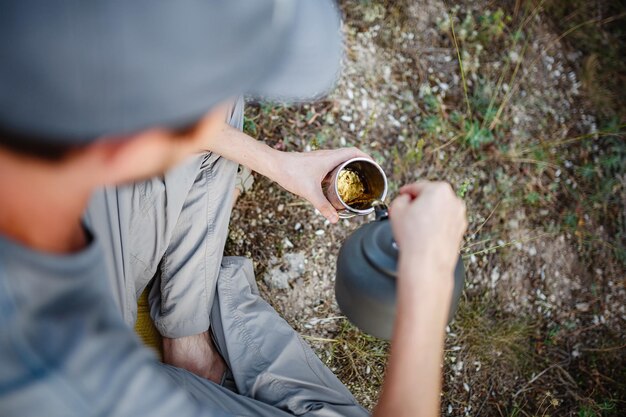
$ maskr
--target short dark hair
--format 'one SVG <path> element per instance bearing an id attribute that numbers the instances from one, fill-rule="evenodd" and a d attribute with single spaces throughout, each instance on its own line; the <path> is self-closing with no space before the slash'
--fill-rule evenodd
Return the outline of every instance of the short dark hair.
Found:
<path id="1" fill-rule="evenodd" d="M 12 131 L 0 126 L 0 148 L 4 148 L 16 153 L 49 161 L 58 161 L 64 158 L 70 152 L 78 149 L 93 142 L 93 140 L 76 141 L 79 143 L 68 143 L 62 139 L 48 137 L 44 138 Z M 202 118 L 194 118 L 193 120 L 169 129 L 174 133 L 181 135 L 189 133 L 196 128 Z"/>
<path id="2" fill-rule="evenodd" d="M 13 132 L 0 126 L 0 147 L 19 154 L 38 158 L 50 161 L 58 161 L 64 158 L 69 152 L 82 146 L 72 143 L 68 143 L 61 140 L 56 140 L 53 138 L 44 138 L 36 137 L 31 135 Z"/>

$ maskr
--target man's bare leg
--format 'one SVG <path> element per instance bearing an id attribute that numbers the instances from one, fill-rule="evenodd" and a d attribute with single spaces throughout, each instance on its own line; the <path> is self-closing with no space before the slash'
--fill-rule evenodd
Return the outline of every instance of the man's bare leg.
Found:
<path id="1" fill-rule="evenodd" d="M 227 369 L 227 365 L 217 350 L 208 331 L 195 335 L 172 339 L 163 336 L 163 359 L 164 363 L 185 369 L 197 375 L 219 384 L 220 384 Z"/>

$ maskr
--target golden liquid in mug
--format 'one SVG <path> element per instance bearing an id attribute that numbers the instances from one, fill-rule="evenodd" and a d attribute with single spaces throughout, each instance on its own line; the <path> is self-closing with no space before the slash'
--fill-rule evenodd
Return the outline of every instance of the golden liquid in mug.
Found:
<path id="1" fill-rule="evenodd" d="M 358 210 L 366 210 L 372 207 L 372 204 L 379 196 L 373 195 L 367 183 L 363 181 L 360 175 L 356 172 L 348 168 L 339 172 L 337 180 L 337 190 L 340 198 L 349 206 Z"/>

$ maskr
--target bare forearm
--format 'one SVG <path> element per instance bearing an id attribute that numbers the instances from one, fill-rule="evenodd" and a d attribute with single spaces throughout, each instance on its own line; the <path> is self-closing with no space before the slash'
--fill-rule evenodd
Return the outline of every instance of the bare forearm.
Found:
<path id="1" fill-rule="evenodd" d="M 309 152 L 283 152 L 276 150 L 236 129 L 224 123 L 219 129 L 208 134 L 202 144 L 202 150 L 208 150 L 247 167 L 256 172 L 267 177 L 287 190 L 309 201 L 327 219 L 332 223 L 339 221 L 336 210 L 324 195 L 321 185 L 324 177 L 338 165 L 346 160 L 356 157 L 367 157 L 367 155 L 355 148 L 345 148 L 334 150 L 320 150 Z"/>
<path id="2" fill-rule="evenodd" d="M 449 273 L 417 259 L 407 261 L 401 260 L 399 273 L 402 275 L 398 281 L 398 308 L 386 378 L 380 401 L 373 416 L 438 416 L 441 384 L 441 364 L 444 341 L 444 330 L 449 306 L 441 306 L 441 297 L 435 296 L 432 291 L 440 291 L 438 286 L 429 286 L 428 282 L 435 280 L 450 280 Z"/>
<path id="3" fill-rule="evenodd" d="M 275 180 L 276 172 L 279 167 L 278 161 L 280 152 L 268 146 L 262 142 L 254 139 L 239 130 L 225 124 L 218 133 L 212 136 L 206 144 L 208 150 L 216 153 L 224 157 L 247 167 L 256 172 Z"/>

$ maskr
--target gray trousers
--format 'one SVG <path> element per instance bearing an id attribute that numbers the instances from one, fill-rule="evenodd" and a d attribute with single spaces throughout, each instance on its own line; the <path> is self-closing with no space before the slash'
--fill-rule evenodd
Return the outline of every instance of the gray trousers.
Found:
<path id="1" fill-rule="evenodd" d="M 364 416 L 368 414 L 295 331 L 259 296 L 251 262 L 242 257 L 222 257 L 228 229 L 237 164 L 211 153 L 195 156 L 161 177 L 135 184 L 101 190 L 94 195 L 85 219 L 104 247 L 110 271 L 110 285 L 116 302 L 126 322 L 133 326 L 137 313 L 137 298 L 153 279 L 149 299 L 152 319 L 163 336 L 174 338 L 196 334 L 211 329 L 217 347 L 230 369 L 235 388 L 230 390 L 178 368 L 161 364 L 163 372 L 192 397 L 212 410 L 218 408 L 228 414 L 263 416 Z M 241 129 L 243 124 L 243 100 L 239 99 L 233 110 L 229 123 Z"/>

